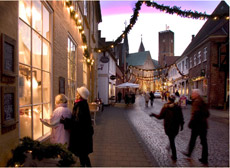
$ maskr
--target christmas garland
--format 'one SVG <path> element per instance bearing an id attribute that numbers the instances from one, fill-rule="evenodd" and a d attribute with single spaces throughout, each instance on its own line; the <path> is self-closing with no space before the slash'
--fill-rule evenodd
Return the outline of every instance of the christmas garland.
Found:
<path id="1" fill-rule="evenodd" d="M 26 157 L 25 153 L 31 153 L 33 159 L 38 159 L 39 161 L 43 159 L 44 158 L 60 158 L 60 159 L 57 166 L 61 167 L 63 166 L 67 167 L 70 166 L 75 163 L 71 152 L 66 149 L 65 145 L 60 144 L 40 143 L 39 141 L 35 141 L 28 137 L 24 137 L 23 139 L 20 139 L 21 143 L 12 151 L 13 155 L 11 159 L 9 161 L 8 160 L 7 167 L 20 167 L 24 164 Z"/>
<path id="2" fill-rule="evenodd" d="M 139 15 L 139 10 L 140 10 L 143 3 L 147 5 L 149 7 L 153 7 L 167 13 L 172 14 L 177 14 L 178 16 L 191 18 L 198 19 L 207 19 L 211 18 L 215 20 L 221 19 L 224 18 L 228 20 L 229 20 L 229 15 L 228 13 L 219 15 L 209 15 L 204 12 L 204 13 L 199 12 L 195 11 L 187 10 L 181 10 L 181 7 L 173 6 L 173 7 L 162 5 L 157 4 L 159 3 L 148 1 L 144 1 L 138 0 L 138 1 L 135 5 L 136 8 L 132 10 L 134 11 L 134 12 L 130 20 L 130 22 L 128 26 L 126 27 L 124 32 L 111 44 L 107 46 L 100 48 L 95 48 L 94 50 L 97 52 L 104 52 L 109 50 L 120 43 L 125 36 L 127 36 L 127 35 L 136 22 L 137 19 Z"/>

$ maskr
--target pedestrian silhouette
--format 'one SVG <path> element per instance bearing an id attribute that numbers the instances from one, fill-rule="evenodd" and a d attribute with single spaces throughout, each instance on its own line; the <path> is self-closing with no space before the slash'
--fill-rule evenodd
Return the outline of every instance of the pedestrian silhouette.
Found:
<path id="1" fill-rule="evenodd" d="M 153 106 L 154 98 L 154 94 L 151 90 L 150 95 L 150 99 L 151 103 L 150 101 L 151 105 L 152 106 Z"/>
<path id="2" fill-rule="evenodd" d="M 198 89 L 193 89 L 192 92 L 192 96 L 191 94 L 192 101 L 191 118 L 189 123 L 188 126 L 191 130 L 191 135 L 189 144 L 188 151 L 187 153 L 184 152 L 185 155 L 189 157 L 190 157 L 193 151 L 196 141 L 197 137 L 199 136 L 201 141 L 202 149 L 202 157 L 198 160 L 202 163 L 207 164 L 208 162 L 208 153 L 207 134 L 208 125 L 207 118 L 208 118 L 210 114 L 209 113 L 208 107 L 207 105 L 201 97 L 201 91 Z"/>
<path id="3" fill-rule="evenodd" d="M 159 115 L 152 113 L 150 115 L 151 117 L 155 117 L 158 119 L 164 119 L 164 128 L 165 132 L 169 139 L 172 154 L 171 158 L 175 161 L 177 160 L 177 156 L 175 142 L 175 138 L 179 131 L 179 127 L 181 131 L 183 130 L 184 120 L 182 112 L 181 107 L 174 103 L 175 99 L 175 97 L 174 96 L 170 96 L 167 103 L 164 104 Z"/>
<path id="4" fill-rule="evenodd" d="M 144 94 L 145 102 L 145 106 L 148 107 L 148 103 L 149 103 L 150 96 L 148 92 L 147 92 L 145 93 Z"/>
<path id="5" fill-rule="evenodd" d="M 118 95 L 118 102 L 120 103 L 121 102 L 122 94 L 119 90 Z"/>
<path id="6" fill-rule="evenodd" d="M 80 165 L 84 167 L 87 166 L 87 167 L 91 167 L 90 159 L 89 159 L 88 155 L 93 152 L 93 141 L 92 137 L 94 132 L 92 125 L 90 113 L 89 108 L 87 101 L 89 94 L 89 90 L 85 87 L 79 87 L 81 88 L 77 88 L 76 97 L 75 103 L 74 104 L 73 111 L 71 119 L 66 118 L 61 119 L 61 123 L 63 123 L 65 127 L 65 129 L 69 129 L 70 131 L 70 139 L 69 150 L 73 153 L 78 157 L 80 161 Z"/>

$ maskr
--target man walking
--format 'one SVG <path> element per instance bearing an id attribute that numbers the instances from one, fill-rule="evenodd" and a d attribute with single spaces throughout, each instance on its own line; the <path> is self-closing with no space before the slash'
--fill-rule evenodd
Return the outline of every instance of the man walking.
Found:
<path id="1" fill-rule="evenodd" d="M 181 108 L 178 104 L 174 103 L 175 99 L 175 97 L 174 96 L 170 96 L 168 99 L 168 102 L 164 104 L 163 108 L 161 110 L 160 114 L 156 115 L 158 114 L 151 113 L 150 115 L 151 117 L 155 117 L 158 119 L 164 119 L 164 126 L 165 132 L 169 139 L 171 149 L 172 153 L 172 157 L 171 155 L 172 160 L 176 161 L 177 160 L 177 156 L 175 143 L 175 139 L 179 131 L 180 128 L 181 132 L 183 130 L 184 120 Z"/>
<path id="2" fill-rule="evenodd" d="M 208 125 L 207 118 L 210 116 L 207 105 L 203 100 L 201 97 L 201 91 L 198 89 L 194 89 L 193 88 L 191 97 L 192 99 L 192 103 L 191 118 L 189 123 L 188 126 L 191 130 L 191 137 L 190 139 L 188 153 L 183 153 L 187 156 L 190 157 L 194 148 L 196 141 L 197 137 L 200 136 L 201 143 L 202 147 L 202 156 L 199 160 L 201 163 L 206 164 L 208 163 L 208 153 L 207 134 Z"/>

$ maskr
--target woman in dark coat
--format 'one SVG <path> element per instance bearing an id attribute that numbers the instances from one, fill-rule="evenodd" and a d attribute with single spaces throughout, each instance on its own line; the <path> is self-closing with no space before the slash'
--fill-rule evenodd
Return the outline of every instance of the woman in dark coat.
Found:
<path id="1" fill-rule="evenodd" d="M 182 112 L 181 107 L 174 103 L 175 99 L 175 97 L 174 96 L 170 96 L 168 100 L 168 103 L 165 103 L 159 115 L 153 113 L 149 115 L 152 117 L 153 116 L 159 119 L 164 119 L 164 126 L 165 132 L 169 139 L 170 145 L 172 152 L 172 157 L 170 157 L 174 160 L 177 160 L 177 157 L 175 143 L 175 138 L 179 131 L 179 128 L 181 128 L 181 132 L 183 130 L 184 120 Z"/>
<path id="2" fill-rule="evenodd" d="M 77 88 L 76 98 L 73 109 L 72 117 L 71 119 L 65 118 L 60 122 L 64 124 L 65 128 L 70 130 L 70 135 L 69 150 L 73 153 L 79 158 L 81 166 L 85 167 L 83 166 L 91 167 L 91 163 L 89 158 L 88 155 L 93 152 L 93 138 L 92 138 L 94 131 L 92 126 L 91 117 L 87 100 L 89 93 L 88 89 L 84 87 L 80 87 L 82 88 Z"/>

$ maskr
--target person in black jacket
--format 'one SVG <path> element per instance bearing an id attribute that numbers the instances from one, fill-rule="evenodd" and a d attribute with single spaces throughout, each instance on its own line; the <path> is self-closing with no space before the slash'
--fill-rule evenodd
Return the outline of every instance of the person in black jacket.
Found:
<path id="1" fill-rule="evenodd" d="M 175 138 L 179 131 L 179 128 L 181 128 L 181 132 L 183 130 L 184 120 L 182 112 L 181 107 L 174 103 L 175 99 L 175 97 L 174 96 L 170 96 L 167 103 L 165 103 L 159 115 L 152 113 L 150 114 L 151 118 L 153 116 L 159 119 L 164 119 L 164 128 L 165 132 L 169 139 L 171 149 L 172 153 L 172 157 L 171 157 L 175 162 L 177 159 L 177 157 L 175 143 Z"/>
<path id="2" fill-rule="evenodd" d="M 91 117 L 88 104 L 87 101 L 89 94 L 89 90 L 85 87 L 79 87 L 81 88 L 77 88 L 76 97 L 76 99 L 74 105 L 71 119 L 66 118 L 62 118 L 60 122 L 64 124 L 65 129 L 69 129 L 70 131 L 70 135 L 69 150 L 73 153 L 78 157 L 80 161 L 80 165 L 84 167 L 84 166 L 91 167 L 91 163 L 89 158 L 88 155 L 93 152 L 93 134 L 94 132 L 91 120 Z"/>
<path id="3" fill-rule="evenodd" d="M 150 95 L 151 106 L 153 106 L 154 98 L 154 94 L 151 90 Z"/>

